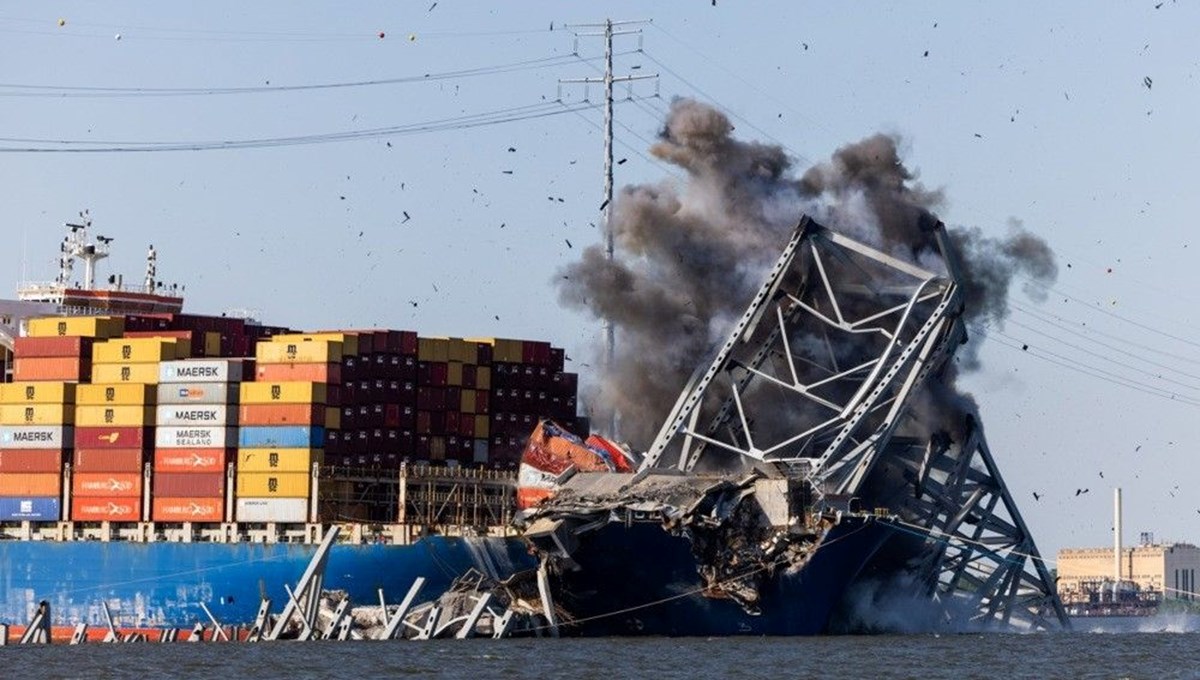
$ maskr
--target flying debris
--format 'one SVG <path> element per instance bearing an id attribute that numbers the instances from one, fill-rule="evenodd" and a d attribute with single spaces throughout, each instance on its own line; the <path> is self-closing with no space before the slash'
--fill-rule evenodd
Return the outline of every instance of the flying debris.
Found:
<path id="1" fill-rule="evenodd" d="M 1031 493 L 1036 501 L 1040 501 L 1042 495 L 1035 491 Z"/>
<path id="2" fill-rule="evenodd" d="M 929 55 L 929 50 L 925 50 L 923 54 L 923 57 L 928 57 Z"/>
<path id="3" fill-rule="evenodd" d="M 58 19 L 57 24 L 60 28 L 61 27 L 65 26 L 66 22 L 66 20 L 62 18 Z"/>
<path id="4" fill-rule="evenodd" d="M 411 219 L 409 214 L 405 211 L 402 211 L 403 217 L 404 215 L 404 220 L 402 220 L 402 223 L 405 223 Z"/>
<path id="5" fill-rule="evenodd" d="M 386 34 L 382 31 L 381 30 L 378 34 L 378 38 L 380 39 L 384 39 Z"/>
<path id="6" fill-rule="evenodd" d="M 1148 89 L 1152 89 L 1153 81 L 1150 76 L 1145 76 L 1143 80 L 1143 85 Z"/>
<path id="7" fill-rule="evenodd" d="M 599 211 L 604 211 L 605 209 L 609 204 L 609 200 L 606 199 L 606 200 L 601 203 L 599 207 Z"/>
<path id="8" fill-rule="evenodd" d="M 1084 494 L 1088 493 L 1090 489 L 1085 488 L 1081 489 L 1077 488 L 1075 492 L 1075 496 L 1077 497 L 1083 494 Z"/>
<path id="9" fill-rule="evenodd" d="M 438 4 L 438 2 L 433 2 L 428 9 L 427 12 L 431 12 Z"/>
<path id="10" fill-rule="evenodd" d="M 621 158 L 618 162 L 617 160 L 617 165 L 621 165 L 627 162 L 627 158 Z"/>
<path id="11" fill-rule="evenodd" d="M 573 247 L 569 239 L 564 239 L 564 240 L 566 244 L 569 249 L 573 248 Z"/>

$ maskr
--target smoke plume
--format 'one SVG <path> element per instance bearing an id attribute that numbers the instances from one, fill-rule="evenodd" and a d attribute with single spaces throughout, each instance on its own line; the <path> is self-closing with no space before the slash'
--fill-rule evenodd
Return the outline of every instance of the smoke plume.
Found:
<path id="1" fill-rule="evenodd" d="M 620 437 L 641 450 L 649 445 L 688 377 L 728 332 L 730 323 L 739 316 L 804 213 L 826 226 L 908 260 L 928 266 L 936 251 L 933 239 L 934 211 L 944 203 L 941 190 L 926 188 L 900 158 L 899 138 L 878 134 L 840 148 L 828 159 L 797 175 L 787 154 L 778 146 L 737 140 L 725 114 L 690 99 L 675 99 L 651 154 L 686 171 L 685 181 L 623 187 L 613 205 L 611 221 L 617 257 L 610 263 L 599 245 L 590 247 L 558 276 L 561 302 L 612 322 L 617 332 L 617 356 L 588 397 L 595 422 L 604 422 L 614 410 L 620 414 Z M 1001 323 L 1007 312 L 1007 290 L 1018 272 L 1040 282 L 1052 281 L 1057 273 L 1053 254 L 1042 240 L 1013 223 L 1006 239 L 989 238 L 976 228 L 951 228 L 950 235 L 962 269 L 967 319 Z M 978 362 L 970 349 L 960 366 L 972 369 Z M 963 400 L 950 383 L 945 398 Z"/>

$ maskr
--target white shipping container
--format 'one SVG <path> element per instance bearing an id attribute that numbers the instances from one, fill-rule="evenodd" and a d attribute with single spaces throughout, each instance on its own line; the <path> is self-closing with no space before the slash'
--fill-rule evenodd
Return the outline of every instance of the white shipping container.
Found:
<path id="1" fill-rule="evenodd" d="M 193 383 L 170 383 L 160 384 L 157 389 L 157 404 L 237 404 L 240 392 L 237 383 Z"/>
<path id="2" fill-rule="evenodd" d="M 73 430 L 71 426 L 52 425 L 48 426 L 0 426 L 0 448 L 13 449 L 56 449 L 73 448 Z"/>
<path id="3" fill-rule="evenodd" d="M 269 522 L 304 523 L 308 521 L 308 499 L 298 498 L 238 498 L 236 504 L 236 513 L 235 520 L 239 522 Z"/>
<path id="4" fill-rule="evenodd" d="M 170 404 L 157 406 L 156 414 L 156 424 L 161 427 L 166 426 L 221 426 L 236 425 L 238 411 L 235 407 L 232 411 L 225 405 L 197 404 Z"/>
<path id="5" fill-rule="evenodd" d="M 236 446 L 237 438 L 237 428 L 215 427 L 193 427 L 156 427 L 155 443 L 157 448 L 232 448 Z"/>
<path id="6" fill-rule="evenodd" d="M 159 383 L 195 382 L 212 383 L 224 383 L 242 381 L 244 361 L 239 359 L 214 360 L 207 359 L 205 360 L 192 360 L 164 361 L 159 364 Z"/>

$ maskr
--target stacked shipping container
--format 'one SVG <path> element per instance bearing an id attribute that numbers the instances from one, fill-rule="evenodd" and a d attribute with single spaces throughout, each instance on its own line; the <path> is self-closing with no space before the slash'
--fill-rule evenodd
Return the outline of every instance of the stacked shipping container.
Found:
<path id="1" fill-rule="evenodd" d="M 0 385 L 0 521 L 26 520 L 35 521 L 56 521 L 61 518 L 60 501 L 62 465 L 69 451 L 76 385 L 72 383 L 26 381 Z"/>
<path id="2" fill-rule="evenodd" d="M 565 352 L 545 342 L 496 338 L 484 340 L 491 346 L 490 435 L 489 463 L 499 467 L 516 467 L 527 440 L 540 418 L 549 417 L 583 438 L 589 434 L 588 419 L 576 416 L 577 374 L 564 372 Z"/>
<path id="3" fill-rule="evenodd" d="M 159 373 L 157 423 L 153 469 L 152 520 L 162 522 L 220 522 L 226 519 L 226 467 L 232 462 L 238 422 L 237 401 L 246 361 L 239 359 L 205 359 L 162 362 Z"/>
<path id="4" fill-rule="evenodd" d="M 338 428 L 338 385 L 344 346 L 357 339 L 341 333 L 320 335 L 280 335 L 256 344 L 255 353 L 258 377 L 264 382 L 244 382 L 241 387 L 237 474 L 237 521 L 303 522 L 308 520 L 314 467 L 322 464 L 327 430 L 335 432 Z"/>

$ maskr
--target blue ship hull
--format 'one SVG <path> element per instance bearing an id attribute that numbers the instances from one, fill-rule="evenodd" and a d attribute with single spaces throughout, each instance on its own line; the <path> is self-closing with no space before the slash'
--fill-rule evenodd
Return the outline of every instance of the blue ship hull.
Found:
<path id="1" fill-rule="evenodd" d="M 102 603 L 107 603 L 119 627 L 188 627 L 207 618 L 199 604 L 204 603 L 223 624 L 243 624 L 253 622 L 263 593 L 270 598 L 277 613 L 288 599 L 283 585 L 295 586 L 317 547 L 293 544 L 209 543 L 59 542 L 0 540 L 0 622 L 23 624 L 31 619 L 40 600 L 50 601 L 54 625 L 105 625 Z M 324 588 L 346 590 L 355 604 L 378 604 L 378 588 L 383 588 L 389 603 L 398 603 L 418 576 L 427 579 L 421 599 L 433 599 L 460 575 L 472 568 L 504 577 L 512 572 L 537 566 L 520 539 L 430 537 L 409 545 L 335 545 L 329 555 Z"/>
<path id="2" fill-rule="evenodd" d="M 564 634 L 587 636 L 638 635 L 699 636 L 756 635 L 815 635 L 827 632 L 828 623 L 850 583 L 894 532 L 888 525 L 860 517 L 846 517 L 826 535 L 823 543 L 803 566 L 791 574 L 781 569 L 768 578 L 760 592 L 759 612 L 751 614 L 733 600 L 705 597 L 689 540 L 667 534 L 657 524 L 636 523 L 629 526 L 615 522 L 581 537 L 580 546 L 570 554 L 581 569 L 559 574 L 556 600 L 577 622 L 564 625 Z"/>

